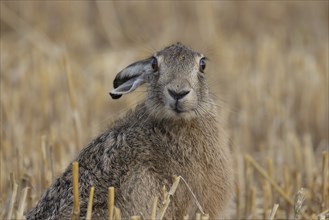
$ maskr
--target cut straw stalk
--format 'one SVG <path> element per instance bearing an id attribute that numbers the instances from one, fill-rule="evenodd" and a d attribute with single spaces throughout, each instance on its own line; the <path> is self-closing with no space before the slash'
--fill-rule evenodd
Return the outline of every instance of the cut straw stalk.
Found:
<path id="1" fill-rule="evenodd" d="M 158 202 L 158 198 L 156 195 L 153 200 L 152 208 L 151 215 L 151 220 L 155 220 L 156 218 L 156 213 Z"/>
<path id="2" fill-rule="evenodd" d="M 173 176 L 173 183 L 168 193 L 165 189 L 165 187 L 162 188 L 162 196 L 164 197 L 163 199 L 162 206 L 160 207 L 158 215 L 157 214 L 156 219 L 160 219 L 159 220 L 163 219 L 165 213 L 169 205 L 171 200 L 171 196 L 173 196 L 176 191 L 181 179 L 183 181 L 193 197 L 196 204 L 200 212 L 204 215 L 206 215 L 203 210 L 203 209 L 200 204 L 192 190 L 185 180 L 182 176 Z"/>
<path id="3" fill-rule="evenodd" d="M 273 208 L 269 217 L 269 220 L 273 220 L 274 218 L 276 213 L 279 206 L 279 204 L 275 204 Z"/>
<path id="4" fill-rule="evenodd" d="M 249 204 L 250 199 L 250 195 L 251 195 L 249 190 L 248 190 L 252 184 L 252 170 L 248 161 L 246 160 L 244 160 L 244 172 L 245 178 L 244 176 L 245 182 L 245 192 L 247 196 L 245 198 L 245 203 L 244 216 L 248 216 L 248 215 L 250 212 L 250 202 Z"/>
<path id="5" fill-rule="evenodd" d="M 167 189 L 165 185 L 164 184 L 161 190 L 162 200 L 163 205 L 165 203 L 168 195 Z"/>
<path id="6" fill-rule="evenodd" d="M 173 184 L 168 193 L 166 190 L 164 190 L 166 189 L 165 185 L 162 189 L 163 202 L 161 207 L 160 208 L 159 212 L 156 218 L 157 219 L 163 219 L 165 213 L 169 205 L 171 200 L 170 201 L 170 196 L 174 194 L 179 184 L 181 178 L 176 176 L 174 176 L 173 180 L 174 180 Z"/>
<path id="7" fill-rule="evenodd" d="M 272 158 L 268 158 L 266 162 L 267 168 L 267 172 L 269 176 L 273 179 L 275 179 L 274 165 L 273 162 Z M 270 200 L 269 204 L 272 204 L 272 200 L 276 199 L 275 196 L 276 195 L 271 195 L 273 196 L 271 202 Z M 273 189 L 271 185 L 270 186 L 272 192 L 273 190 Z"/>
<path id="8" fill-rule="evenodd" d="M 19 149 L 16 145 L 15 149 L 16 153 L 16 172 L 18 179 L 21 178 L 21 168 L 20 170 L 21 164 L 21 156 L 20 147 Z"/>
<path id="9" fill-rule="evenodd" d="M 266 172 L 250 155 L 246 154 L 245 156 L 245 160 L 249 161 L 252 166 L 266 179 L 270 182 L 273 187 L 288 203 L 293 206 L 294 205 L 294 201 L 288 196 L 286 195 L 284 191 Z M 309 216 L 304 213 L 302 213 L 302 216 L 307 219 L 309 219 Z"/>
<path id="10" fill-rule="evenodd" d="M 13 211 L 16 198 L 18 186 L 15 182 L 13 185 L 13 189 L 11 198 L 10 202 L 9 209 L 7 216 L 7 219 L 12 219 L 12 215 Z"/>
<path id="11" fill-rule="evenodd" d="M 328 152 L 323 152 L 322 155 L 322 199 L 324 207 L 328 207 L 329 205 L 328 184 Z"/>
<path id="12" fill-rule="evenodd" d="M 109 187 L 108 190 L 108 217 L 109 220 L 113 220 L 114 214 L 114 201 L 115 191 L 114 187 Z"/>
<path id="13" fill-rule="evenodd" d="M 41 137 L 41 150 L 42 162 L 41 160 L 42 174 L 41 178 L 42 180 L 42 185 L 43 189 L 47 188 L 49 184 L 49 177 L 48 179 L 49 174 L 48 171 L 49 171 L 48 167 L 47 150 L 47 137 L 48 136 L 44 135 L 42 136 Z"/>
<path id="14" fill-rule="evenodd" d="M 54 146 L 52 143 L 50 146 L 49 144 L 49 149 L 50 165 L 50 181 L 52 182 L 55 175 L 54 164 L 55 166 L 54 159 Z"/>
<path id="15" fill-rule="evenodd" d="M 23 219 L 23 214 L 25 206 L 26 199 L 29 188 L 30 187 L 26 187 L 23 189 L 23 193 L 20 200 L 17 213 L 16 215 L 16 219 Z"/>
<path id="16" fill-rule="evenodd" d="M 314 219 L 319 220 L 327 220 L 326 216 L 324 215 L 317 215 L 319 216 L 314 215 Z"/>
<path id="17" fill-rule="evenodd" d="M 94 195 L 94 186 L 93 185 L 90 189 L 90 192 L 88 205 L 86 217 L 86 220 L 91 220 L 92 212 L 93 199 Z"/>
<path id="18" fill-rule="evenodd" d="M 121 212 L 119 208 L 115 207 L 114 210 L 114 212 L 115 220 L 121 220 Z"/>
<path id="19" fill-rule="evenodd" d="M 326 209 L 326 210 L 320 213 L 319 215 L 324 215 L 329 214 L 329 209 Z"/>
<path id="20" fill-rule="evenodd" d="M 73 211 L 71 218 L 71 220 L 74 220 L 79 219 L 80 212 L 79 197 L 79 166 L 78 162 L 73 162 L 72 165 L 73 184 L 74 204 Z"/>
<path id="21" fill-rule="evenodd" d="M 284 191 L 286 195 L 290 197 L 291 193 L 290 194 L 291 188 L 290 172 L 289 169 L 287 165 L 285 165 L 283 169 L 284 179 Z M 291 205 L 287 204 L 284 209 L 285 209 L 286 213 L 286 218 L 289 218 L 290 211 L 291 207 Z"/>
<path id="22" fill-rule="evenodd" d="M 264 202 L 263 200 L 264 215 L 264 219 L 266 219 L 269 215 L 268 211 L 270 208 L 270 203 L 272 203 L 272 192 L 270 184 L 265 180 L 264 179 L 262 186 L 263 190 L 263 194 Z"/>
<path id="23" fill-rule="evenodd" d="M 201 216 L 201 220 L 209 220 L 209 214 L 205 214 Z"/>
<path id="24" fill-rule="evenodd" d="M 168 196 L 164 202 L 163 202 L 161 207 L 160 208 L 157 216 L 156 219 L 158 219 L 162 220 L 167 209 L 169 205 L 170 201 L 170 197 Z"/>
<path id="25" fill-rule="evenodd" d="M 254 159 L 249 155 L 245 155 L 245 159 L 252 165 L 253 165 L 256 170 L 266 179 L 267 179 L 279 194 L 281 194 L 286 201 L 288 201 L 289 204 L 292 205 L 294 204 L 293 200 L 287 196 L 280 186 L 278 186 L 276 182 L 268 175 L 264 169 L 260 167 Z"/>

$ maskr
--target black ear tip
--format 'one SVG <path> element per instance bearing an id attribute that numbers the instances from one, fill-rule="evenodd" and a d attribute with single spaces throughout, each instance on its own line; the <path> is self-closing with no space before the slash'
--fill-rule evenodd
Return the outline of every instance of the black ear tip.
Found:
<path id="1" fill-rule="evenodd" d="M 118 99 L 123 95 L 120 95 L 109 93 L 113 100 L 114 99 Z"/>

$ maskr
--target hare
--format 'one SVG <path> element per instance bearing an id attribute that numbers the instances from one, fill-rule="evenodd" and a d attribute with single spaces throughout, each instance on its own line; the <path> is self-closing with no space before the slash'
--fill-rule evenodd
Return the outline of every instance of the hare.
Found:
<path id="1" fill-rule="evenodd" d="M 114 186 L 116 190 L 115 199 L 115 206 L 121 209 L 121 215 L 123 219 L 128 219 L 133 215 L 143 215 L 146 219 L 150 218 L 151 207 L 154 196 L 161 198 L 161 189 L 164 185 L 169 189 L 173 182 L 173 175 L 182 176 L 188 184 L 206 213 L 214 220 L 222 217 L 232 196 L 233 182 L 232 164 L 227 135 L 216 119 L 217 107 L 211 97 L 206 81 L 206 58 L 200 53 L 193 51 L 179 42 L 167 47 L 148 58 L 131 64 L 117 74 L 114 80 L 114 89 L 109 93 L 113 99 L 117 99 L 126 94 L 132 92 L 143 83 L 147 83 L 147 94 L 146 99 L 123 117 L 114 122 L 110 128 L 96 138 L 82 150 L 76 160 L 79 164 L 80 217 L 85 218 L 90 186 L 95 186 L 93 213 L 93 219 L 107 219 L 108 195 L 108 186 Z M 27 213 L 27 219 L 69 219 L 73 209 L 72 170 L 70 165 L 66 170 L 45 192 L 35 207 Z M 182 219 L 186 214 L 193 218 L 198 210 L 191 193 L 185 185 L 179 185 L 165 216 L 166 219 Z"/>

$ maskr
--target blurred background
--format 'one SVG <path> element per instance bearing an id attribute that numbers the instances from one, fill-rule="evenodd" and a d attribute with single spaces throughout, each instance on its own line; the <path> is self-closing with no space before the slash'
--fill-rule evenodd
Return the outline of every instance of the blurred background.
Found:
<path id="1" fill-rule="evenodd" d="M 144 98 L 145 86 L 119 100 L 112 100 L 108 94 L 112 87 L 112 82 L 117 72 L 131 63 L 149 56 L 156 51 L 178 41 L 206 55 L 210 60 L 207 64 L 208 81 L 227 120 L 226 125 L 232 140 L 232 150 L 236 167 L 236 197 L 232 205 L 231 218 L 264 218 L 268 216 L 274 204 L 279 203 L 277 218 L 290 218 L 295 215 L 293 205 L 279 193 L 245 160 L 245 154 L 250 154 L 268 173 L 292 200 L 300 188 L 304 188 L 305 199 L 302 212 L 315 218 L 321 213 L 328 213 L 328 186 L 326 182 L 328 175 L 328 85 L 328 1 L 235 1 L 179 2 L 163 1 L 159 2 L 143 1 L 122 2 L 100 1 L 1 1 L 0 21 L 1 27 L 0 40 L 1 104 L 0 185 L 0 218 L 6 216 L 11 199 L 14 183 L 19 184 L 15 207 L 19 205 L 21 189 L 30 186 L 26 204 L 28 210 L 35 203 L 43 191 L 69 164 L 89 141 Z"/>

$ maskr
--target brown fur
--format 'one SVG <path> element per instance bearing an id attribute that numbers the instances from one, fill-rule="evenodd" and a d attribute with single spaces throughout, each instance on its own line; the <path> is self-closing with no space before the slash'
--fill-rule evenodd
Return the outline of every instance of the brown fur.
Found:
<path id="1" fill-rule="evenodd" d="M 87 147 L 82 150 L 76 160 L 80 163 L 79 174 L 80 205 L 81 217 L 85 217 L 90 186 L 95 186 L 95 192 L 93 210 L 93 219 L 107 219 L 107 188 L 113 185 L 116 189 L 115 206 L 120 208 L 124 219 L 131 218 L 128 216 L 142 214 L 145 218 L 149 218 L 153 197 L 160 196 L 161 189 L 164 184 L 170 189 L 173 175 L 182 176 L 189 184 L 206 213 L 209 213 L 211 219 L 218 219 L 224 212 L 231 198 L 233 181 L 231 158 L 228 147 L 227 136 L 216 119 L 216 107 L 209 95 L 204 76 L 198 72 L 197 63 L 194 58 L 202 55 L 191 50 L 180 44 L 176 44 L 155 54 L 159 61 L 159 70 L 157 74 L 143 76 L 148 84 L 148 96 L 145 102 L 138 105 L 134 110 L 127 113 L 125 117 L 116 121 L 113 126 L 92 141 Z M 66 170 L 43 195 L 36 206 L 27 215 L 27 219 L 67 219 L 71 217 L 73 202 L 71 164 Z M 165 218 L 182 219 L 184 215 L 194 216 L 197 211 L 197 207 L 190 193 L 185 185 L 181 183 L 173 198 L 173 203 L 167 211 Z M 166 86 L 177 86 L 176 82 L 192 90 L 181 106 L 187 113 L 177 114 L 168 108 L 168 95 L 164 95 Z M 131 65 L 117 75 L 119 84 L 124 83 L 119 80 L 138 68 Z M 137 65 L 149 65 L 145 60 Z M 150 68 L 145 66 L 145 71 Z"/>

